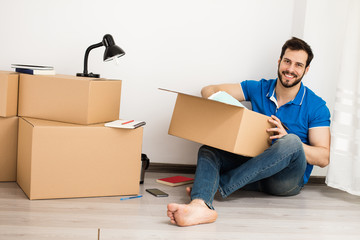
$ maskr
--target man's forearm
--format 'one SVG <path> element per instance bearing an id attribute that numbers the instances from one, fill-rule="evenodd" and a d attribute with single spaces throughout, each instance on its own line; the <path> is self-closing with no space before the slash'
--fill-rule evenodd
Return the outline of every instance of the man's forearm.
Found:
<path id="1" fill-rule="evenodd" d="M 329 164 L 329 160 L 330 152 L 328 148 L 319 146 L 311 146 L 303 143 L 304 150 L 307 161 L 309 164 L 314 165 L 321 167 L 325 167 Z"/>
<path id="2" fill-rule="evenodd" d="M 225 91 L 239 101 L 245 101 L 244 96 L 240 83 L 230 83 L 228 84 L 210 85 L 203 88 L 202 87 L 201 93 L 202 97 L 207 98 L 211 96 L 213 94 L 219 91 Z"/>

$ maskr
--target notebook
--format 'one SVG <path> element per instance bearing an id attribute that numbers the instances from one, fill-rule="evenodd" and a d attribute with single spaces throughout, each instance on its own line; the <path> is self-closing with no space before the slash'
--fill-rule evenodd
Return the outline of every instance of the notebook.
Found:
<path id="1" fill-rule="evenodd" d="M 160 183 L 171 186 L 178 186 L 192 183 L 194 182 L 194 178 L 191 178 L 183 176 L 172 176 L 174 177 L 170 177 L 158 179 L 156 180 L 159 184 Z"/>

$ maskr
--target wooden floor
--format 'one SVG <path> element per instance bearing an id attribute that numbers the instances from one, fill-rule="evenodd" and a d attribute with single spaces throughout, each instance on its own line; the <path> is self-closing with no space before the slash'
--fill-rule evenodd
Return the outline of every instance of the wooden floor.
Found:
<path id="1" fill-rule="evenodd" d="M 0 240 L 24 239 L 28 240 L 89 239 L 97 240 L 99 231 L 101 240 L 116 239 L 169 239 L 173 240 L 180 239 L 227 239 L 284 239 L 289 240 L 322 239 L 331 240 L 360 239 L 360 198 L 328 187 L 324 185 L 315 184 L 307 185 L 300 195 L 292 197 L 274 197 L 255 192 L 238 191 L 225 200 L 216 197 L 214 205 L 220 216 L 215 223 L 189 227 L 178 227 L 170 224 L 166 215 L 166 204 L 172 202 L 185 203 L 189 200 L 185 193 L 185 186 L 169 187 L 155 182 L 155 179 L 175 175 L 168 173 L 162 173 L 146 172 L 145 182 L 141 187 L 142 198 L 120 201 L 120 197 L 81 198 L 73 199 L 41 200 L 28 200 L 20 188 L 13 182 L 0 183 Z M 157 198 L 145 192 L 145 188 L 155 187 L 169 193 L 169 198 Z M 186 176 L 192 176 L 192 174 L 182 174 Z"/>

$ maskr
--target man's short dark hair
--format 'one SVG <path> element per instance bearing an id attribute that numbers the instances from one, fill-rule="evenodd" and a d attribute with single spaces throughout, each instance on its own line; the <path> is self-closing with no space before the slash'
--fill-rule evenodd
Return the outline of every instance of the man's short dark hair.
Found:
<path id="1" fill-rule="evenodd" d="M 314 56 L 311 48 L 306 42 L 298 38 L 294 37 L 292 37 L 292 38 L 286 41 L 282 48 L 282 49 L 280 57 L 281 60 L 285 52 L 288 48 L 292 50 L 304 50 L 308 55 L 305 68 L 306 66 L 307 68 L 310 64 Z"/>

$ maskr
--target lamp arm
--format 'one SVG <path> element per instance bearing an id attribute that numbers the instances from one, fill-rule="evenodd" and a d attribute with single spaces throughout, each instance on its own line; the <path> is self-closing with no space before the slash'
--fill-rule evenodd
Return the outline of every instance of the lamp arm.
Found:
<path id="1" fill-rule="evenodd" d="M 84 69 L 83 74 L 85 74 L 83 75 L 88 74 L 88 57 L 89 53 L 92 49 L 97 48 L 103 46 L 104 46 L 103 42 L 99 42 L 101 43 L 94 44 L 88 47 L 85 53 L 84 62 Z"/>

